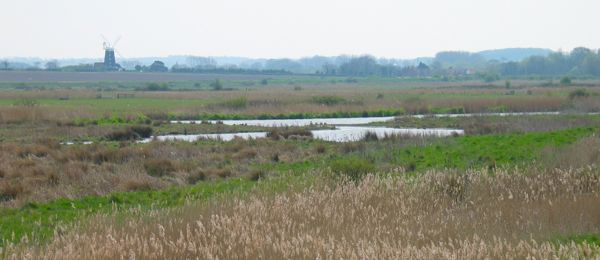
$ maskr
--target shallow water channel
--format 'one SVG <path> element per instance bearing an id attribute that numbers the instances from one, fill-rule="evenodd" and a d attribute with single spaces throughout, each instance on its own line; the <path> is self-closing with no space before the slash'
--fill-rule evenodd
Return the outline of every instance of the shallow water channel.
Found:
<path id="1" fill-rule="evenodd" d="M 208 122 L 213 124 L 220 123 L 227 125 L 245 125 L 252 126 L 275 127 L 297 126 L 326 125 L 340 126 L 345 125 L 363 125 L 371 123 L 391 121 L 396 117 L 354 117 L 352 118 L 324 118 L 302 119 L 283 119 L 231 120 L 209 120 Z M 408 117 L 417 118 L 436 117 L 443 118 L 448 117 L 452 118 L 459 117 L 492 116 L 523 116 L 546 115 L 558 115 L 563 114 L 560 112 L 514 112 L 510 113 L 483 113 L 461 114 L 429 114 L 409 115 L 397 116 L 400 117 Z M 199 124 L 203 122 L 199 120 L 180 120 L 178 121 L 171 121 L 171 123 L 190 124 Z M 589 115 L 598 113 L 586 113 Z"/>
<path id="2" fill-rule="evenodd" d="M 408 128 L 398 128 L 363 126 L 359 126 L 377 122 L 386 122 L 394 119 L 394 117 L 358 117 L 356 118 L 327 118 L 305 119 L 279 119 L 257 120 L 224 120 L 218 122 L 227 125 L 242 125 L 272 127 L 293 127 L 317 125 L 331 125 L 336 127 L 333 129 L 311 130 L 313 138 L 327 141 L 342 142 L 348 142 L 361 140 L 368 133 L 374 133 L 380 138 L 396 135 L 427 136 L 434 136 L 441 137 L 455 135 L 463 135 L 465 131 L 458 129 L 454 129 L 434 128 L 430 129 Z M 235 138 L 249 139 L 264 138 L 267 136 L 267 132 L 245 132 L 243 133 L 205 134 L 189 135 L 164 135 L 146 139 L 142 142 L 148 142 L 154 139 L 160 141 L 175 140 L 188 141 L 192 142 L 201 139 L 216 139 L 225 141 L 229 141 Z M 184 124 L 201 123 L 201 121 L 173 121 L 170 123 L 180 123 Z M 212 124 L 218 121 L 208 121 Z"/>
<path id="3" fill-rule="evenodd" d="M 313 138 L 329 141 L 342 142 L 358 141 L 364 137 L 367 132 L 375 133 L 380 138 L 387 136 L 394 135 L 433 136 L 441 137 L 455 135 L 463 135 L 465 130 L 457 129 L 433 128 L 428 129 L 410 128 L 397 128 L 381 127 L 359 126 L 377 122 L 384 122 L 393 120 L 396 117 L 355 117 L 353 118 L 325 118 L 303 119 L 276 119 L 254 120 L 213 120 L 207 121 L 214 124 L 219 123 L 227 125 L 241 125 L 271 127 L 298 127 L 316 125 L 330 125 L 335 126 L 335 129 L 318 130 L 311 130 Z M 249 139 L 262 138 L 266 137 L 267 132 L 247 132 L 243 133 L 204 134 L 192 135 L 166 135 L 158 136 L 141 141 L 148 142 L 154 139 L 162 141 L 170 140 L 195 141 L 199 139 L 217 139 L 225 141 L 229 141 L 235 138 Z M 445 114 L 423 115 L 408 115 L 399 117 L 412 117 L 416 118 L 433 117 L 461 117 L 484 116 L 510 116 L 533 115 L 557 115 L 561 112 L 524 112 L 520 113 L 495 113 L 473 114 Z M 181 121 L 171 121 L 171 123 L 190 124 L 199 124 L 203 121 L 189 120 L 183 120 Z"/>
<path id="4" fill-rule="evenodd" d="M 433 136 L 442 137 L 454 135 L 463 135 L 465 131 L 458 129 L 441 129 L 436 128 L 430 129 L 406 128 L 373 127 L 349 126 L 339 126 L 334 129 L 316 130 L 311 130 L 313 138 L 327 141 L 342 142 L 348 142 L 361 140 L 368 132 L 376 134 L 379 138 L 383 138 L 387 136 L 401 135 L 420 136 Z M 175 140 L 192 142 L 201 139 L 211 139 L 229 141 L 235 138 L 249 139 L 264 138 L 267 136 L 267 132 L 245 132 L 241 133 L 206 134 L 188 135 L 163 135 L 143 140 L 142 142 L 148 142 L 154 139 L 160 141 L 173 141 Z"/>

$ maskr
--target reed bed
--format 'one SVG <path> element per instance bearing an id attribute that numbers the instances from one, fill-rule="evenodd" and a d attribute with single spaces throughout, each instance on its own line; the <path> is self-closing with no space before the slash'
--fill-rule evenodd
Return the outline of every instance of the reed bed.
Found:
<path id="1" fill-rule="evenodd" d="M 348 182 L 324 181 L 303 190 L 276 195 L 257 192 L 252 196 L 226 198 L 203 204 L 190 205 L 178 209 L 135 212 L 124 220 L 116 214 L 97 216 L 81 224 L 71 232 L 57 234 L 49 244 L 40 246 L 10 245 L 0 251 L 0 255 L 10 259 L 262 259 L 497 259 L 599 259 L 599 244 L 566 242 L 558 239 L 573 235 L 600 232 L 600 174 L 587 168 L 564 170 L 543 170 L 531 169 L 502 169 L 492 172 L 483 170 L 461 171 L 430 171 L 417 177 L 403 177 L 402 170 L 397 171 L 389 177 L 368 176 L 358 183 Z"/>
<path id="2" fill-rule="evenodd" d="M 153 142 L 149 144 L 139 145 L 123 142 L 119 147 L 103 144 L 79 145 L 67 146 L 51 140 L 32 144 L 8 143 L 0 143 L 0 207 L 19 207 L 31 202 L 46 202 L 61 198 L 79 198 L 87 196 L 99 196 L 114 192 L 145 190 L 160 190 L 168 187 L 192 185 L 201 180 L 218 180 L 230 177 L 243 177 L 252 173 L 253 166 L 272 162 L 291 163 L 316 157 L 321 155 L 309 146 L 298 146 L 288 142 L 280 142 L 267 139 L 258 140 L 236 140 L 229 142 L 219 142 L 211 141 L 201 144 L 182 142 Z"/>
<path id="3" fill-rule="evenodd" d="M 151 117 L 172 115 L 182 118 L 195 118 L 202 114 L 233 114 L 249 116 L 306 113 L 316 114 L 325 113 L 354 112 L 389 110 L 402 111 L 408 114 L 447 113 L 518 112 L 575 110 L 588 112 L 599 111 L 598 103 L 598 91 L 593 88 L 584 88 L 592 95 L 575 101 L 568 100 L 567 93 L 573 89 L 559 88 L 519 87 L 510 91 L 504 88 L 480 86 L 468 87 L 453 86 L 450 82 L 446 87 L 420 87 L 416 84 L 411 88 L 366 87 L 362 85 L 342 86 L 301 86 L 307 90 L 295 91 L 292 87 L 273 86 L 246 90 L 218 91 L 162 91 L 158 92 L 128 91 L 99 91 L 80 89 L 60 89 L 33 91 L 0 91 L 0 124 L 29 122 L 60 121 L 78 118 L 97 118 L 115 113 L 134 116 L 144 114 Z M 334 104 L 325 104 L 314 101 L 327 96 L 340 100 Z M 134 94 L 131 98 L 117 99 L 118 95 L 124 93 Z M 30 107 L 23 104 L 33 102 Z"/>

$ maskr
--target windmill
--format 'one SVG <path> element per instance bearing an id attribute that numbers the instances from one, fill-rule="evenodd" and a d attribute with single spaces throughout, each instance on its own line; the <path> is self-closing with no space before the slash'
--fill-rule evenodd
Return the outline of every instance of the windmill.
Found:
<path id="1" fill-rule="evenodd" d="M 122 69 L 120 65 L 116 63 L 115 54 L 115 48 L 117 44 L 120 40 L 121 36 L 117 37 L 117 39 L 111 43 L 111 42 L 107 40 L 107 38 L 102 35 L 101 36 L 104 40 L 103 44 L 103 48 L 105 52 L 104 58 L 103 69 L 106 70 L 111 71 L 118 70 Z"/>

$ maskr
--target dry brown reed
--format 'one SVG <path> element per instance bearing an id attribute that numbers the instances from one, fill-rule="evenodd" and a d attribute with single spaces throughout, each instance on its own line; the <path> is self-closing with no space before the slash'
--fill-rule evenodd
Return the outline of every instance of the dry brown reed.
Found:
<path id="1" fill-rule="evenodd" d="M 236 140 L 229 142 L 220 142 L 204 145 L 182 142 L 158 142 L 142 145 L 123 143 L 121 147 L 112 147 L 106 144 L 76 145 L 72 146 L 60 145 L 55 141 L 43 139 L 31 144 L 13 143 L 0 143 L 0 206 L 19 206 L 31 201 L 41 202 L 59 198 L 75 198 L 91 195 L 103 195 L 111 192 L 153 189 L 159 189 L 171 186 L 184 185 L 206 179 L 210 180 L 227 178 L 234 176 L 246 176 L 250 171 L 249 166 L 253 164 L 272 163 L 275 154 L 278 162 L 292 162 L 308 159 L 312 156 L 319 156 L 311 146 L 301 147 L 291 144 L 266 139 L 256 140 Z"/>
<path id="2" fill-rule="evenodd" d="M 600 246 L 587 243 L 568 243 L 556 244 L 554 239 L 576 234 L 600 232 L 600 175 L 588 169 L 542 171 L 534 169 L 499 170 L 491 174 L 486 171 L 432 171 L 415 178 L 389 177 L 384 178 L 368 177 L 358 184 L 350 182 L 312 186 L 302 191 L 273 195 L 258 194 L 250 197 L 219 200 L 209 204 L 191 205 L 178 209 L 133 214 L 124 222 L 112 215 L 100 215 L 83 224 L 73 232 L 56 236 L 50 244 L 40 247 L 10 246 L 4 250 L 5 257 L 13 259 L 215 259 L 481 259 L 599 259 Z"/>

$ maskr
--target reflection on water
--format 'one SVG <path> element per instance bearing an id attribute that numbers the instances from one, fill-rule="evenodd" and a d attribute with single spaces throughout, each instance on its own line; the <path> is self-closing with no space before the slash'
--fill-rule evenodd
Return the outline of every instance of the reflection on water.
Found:
<path id="1" fill-rule="evenodd" d="M 399 135 L 420 136 L 431 136 L 442 137 L 454 135 L 463 135 L 465 131 L 457 129 L 428 129 L 406 128 L 369 127 L 345 126 L 340 126 L 335 129 L 319 130 L 312 130 L 313 138 L 327 141 L 342 142 L 348 142 L 361 140 L 368 132 L 376 134 L 379 138 L 383 138 L 387 136 Z M 188 141 L 192 142 L 201 139 L 209 139 L 229 141 L 235 138 L 249 139 L 264 138 L 268 134 L 265 132 L 253 132 L 249 133 L 239 133 L 217 134 L 182 135 L 166 135 L 153 137 L 160 141 L 171 141 L 175 140 L 182 141 Z M 154 138 L 147 138 L 141 142 L 149 142 Z"/>
<path id="2" fill-rule="evenodd" d="M 236 138 L 248 139 L 265 138 L 267 134 L 266 132 L 248 132 L 246 133 L 234 133 L 212 134 L 185 135 L 163 135 L 150 138 L 144 140 L 139 142 L 144 143 L 149 142 L 155 139 L 159 141 L 187 141 L 192 142 L 201 139 L 221 140 L 226 141 L 230 141 Z"/>

